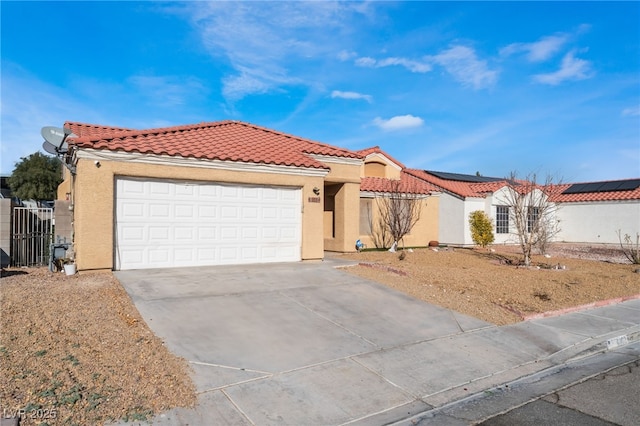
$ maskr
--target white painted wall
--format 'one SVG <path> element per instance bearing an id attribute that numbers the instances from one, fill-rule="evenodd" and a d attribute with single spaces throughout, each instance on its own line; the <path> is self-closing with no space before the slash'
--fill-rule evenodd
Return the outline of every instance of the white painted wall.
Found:
<path id="1" fill-rule="evenodd" d="M 633 236 L 640 231 L 640 200 L 626 201 L 591 202 L 579 203 L 563 203 L 559 205 L 558 216 L 561 230 L 555 241 L 583 243 L 596 243 L 619 244 L 616 232 L 619 228 L 624 236 L 625 233 Z"/>
<path id="2" fill-rule="evenodd" d="M 459 245 L 464 244 L 464 228 L 460 225 L 464 223 L 463 213 L 465 208 L 463 200 L 447 193 L 442 193 L 440 197 L 439 206 L 439 232 L 438 239 L 441 244 Z"/>
<path id="3" fill-rule="evenodd" d="M 619 228 L 625 234 L 635 236 L 636 232 L 640 232 L 640 200 L 626 201 L 592 202 L 578 203 L 563 203 L 558 205 L 554 215 L 559 224 L 560 231 L 552 240 L 561 242 L 619 244 L 616 232 Z M 453 245 L 473 245 L 468 222 L 469 214 L 476 210 L 485 211 L 493 221 L 494 227 L 495 244 L 519 244 L 512 217 L 510 220 L 510 234 L 495 234 L 496 206 L 507 204 L 504 192 L 507 188 L 503 188 L 484 198 L 469 198 L 462 200 L 444 192 L 440 197 L 439 236 L 439 243 Z"/>
<path id="4" fill-rule="evenodd" d="M 476 210 L 485 210 L 485 198 L 468 198 L 464 200 L 446 193 L 444 193 L 440 196 L 439 227 L 439 241 L 441 244 L 454 245 L 473 245 L 468 221 L 470 213 Z"/>

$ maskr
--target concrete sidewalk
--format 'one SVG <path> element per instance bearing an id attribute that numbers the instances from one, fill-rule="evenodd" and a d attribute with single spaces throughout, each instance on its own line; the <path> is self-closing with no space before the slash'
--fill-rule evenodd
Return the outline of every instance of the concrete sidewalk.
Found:
<path id="1" fill-rule="evenodd" d="M 516 388 L 530 378 L 553 376 L 553 372 L 581 362 L 598 353 L 609 353 L 611 363 L 621 365 L 640 357 L 640 300 L 499 327 L 420 301 L 334 268 L 336 261 L 327 262 L 120 272 L 116 273 L 150 328 L 164 340 L 170 350 L 190 361 L 199 396 L 195 409 L 175 409 L 158 415 L 152 423 L 165 425 L 236 424 L 338 425 L 343 424 L 430 424 L 472 424 L 506 410 L 488 403 L 483 410 L 472 408 L 481 406 L 482 396 L 510 385 Z"/>

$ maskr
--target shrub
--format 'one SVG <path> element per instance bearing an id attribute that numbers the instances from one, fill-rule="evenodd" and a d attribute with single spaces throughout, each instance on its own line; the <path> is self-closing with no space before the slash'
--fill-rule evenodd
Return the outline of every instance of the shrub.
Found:
<path id="1" fill-rule="evenodd" d="M 625 234 L 623 238 L 620 229 L 616 232 L 620 242 L 620 246 L 626 258 L 633 264 L 640 264 L 640 232 L 637 232 L 636 235 L 635 242 L 632 241 L 632 237 L 628 234 Z"/>
<path id="2" fill-rule="evenodd" d="M 478 210 L 471 213 L 469 217 L 469 221 L 472 238 L 475 244 L 479 245 L 483 248 L 490 244 L 494 241 L 493 224 L 490 217 L 483 211 Z"/>

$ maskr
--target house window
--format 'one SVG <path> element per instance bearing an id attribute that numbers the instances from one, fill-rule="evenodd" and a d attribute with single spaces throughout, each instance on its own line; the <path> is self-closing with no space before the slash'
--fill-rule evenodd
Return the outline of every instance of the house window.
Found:
<path id="1" fill-rule="evenodd" d="M 496 234 L 502 234 L 509 233 L 509 206 L 496 206 Z"/>
<path id="2" fill-rule="evenodd" d="M 360 199 L 360 208 L 359 229 L 359 233 L 361 236 L 368 235 L 372 234 L 371 224 L 372 220 L 372 199 Z"/>
<path id="3" fill-rule="evenodd" d="M 386 166 L 384 163 L 374 162 L 367 162 L 364 167 L 366 177 L 386 177 L 386 169 L 385 171 Z"/>
<path id="4" fill-rule="evenodd" d="M 531 233 L 531 232 L 537 228 L 537 223 L 539 219 L 539 211 L 540 213 L 539 207 L 529 207 L 527 213 L 527 232 Z"/>

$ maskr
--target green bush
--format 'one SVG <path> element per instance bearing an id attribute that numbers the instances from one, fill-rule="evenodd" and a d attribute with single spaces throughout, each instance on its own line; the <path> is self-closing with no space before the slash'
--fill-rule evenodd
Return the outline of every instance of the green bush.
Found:
<path id="1" fill-rule="evenodd" d="M 471 213 L 469 217 L 469 221 L 472 238 L 475 244 L 479 245 L 483 248 L 490 244 L 494 241 L 493 224 L 489 216 L 483 211 L 478 210 Z"/>

